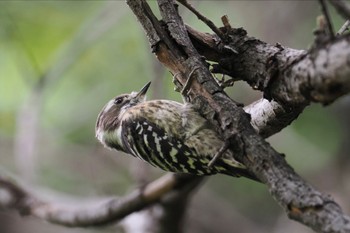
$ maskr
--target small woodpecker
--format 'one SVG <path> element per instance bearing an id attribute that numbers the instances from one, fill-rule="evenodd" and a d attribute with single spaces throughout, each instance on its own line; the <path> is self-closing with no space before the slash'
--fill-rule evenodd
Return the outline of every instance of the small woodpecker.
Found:
<path id="1" fill-rule="evenodd" d="M 224 146 L 224 142 L 219 136 L 212 125 L 188 104 L 183 104 L 169 100 L 156 100 L 146 101 L 145 95 L 151 83 L 149 82 L 138 92 L 133 92 L 129 94 L 123 94 L 116 97 L 109 101 L 103 108 L 98 116 L 95 130 L 97 139 L 106 147 L 127 153 L 165 171 L 198 175 L 211 175 L 219 173 L 238 177 L 243 176 L 256 180 L 255 176 L 249 172 L 243 164 L 235 160 L 231 151 L 227 150 L 209 167 L 209 163 L 217 152 Z"/>

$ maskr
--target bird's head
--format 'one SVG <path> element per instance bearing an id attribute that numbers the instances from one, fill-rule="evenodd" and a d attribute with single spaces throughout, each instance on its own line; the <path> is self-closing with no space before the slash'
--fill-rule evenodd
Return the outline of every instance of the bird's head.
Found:
<path id="1" fill-rule="evenodd" d="M 123 94 L 116 97 L 110 100 L 103 108 L 99 114 L 97 120 L 95 130 L 96 136 L 101 142 L 105 144 L 104 139 L 104 134 L 117 129 L 120 124 L 120 118 L 127 109 L 145 101 L 146 99 L 146 94 L 151 82 L 149 82 L 138 92 L 133 92 L 129 94 Z"/>

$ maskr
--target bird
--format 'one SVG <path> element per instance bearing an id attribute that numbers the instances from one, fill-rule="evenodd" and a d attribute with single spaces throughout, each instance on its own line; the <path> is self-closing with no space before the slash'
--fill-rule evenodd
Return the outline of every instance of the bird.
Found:
<path id="1" fill-rule="evenodd" d="M 107 148 L 127 153 L 167 172 L 192 174 L 198 176 L 214 175 L 219 173 L 237 177 L 243 176 L 254 180 L 258 180 L 252 173 L 248 171 L 245 165 L 235 159 L 233 153 L 228 148 L 212 165 L 208 165 L 214 157 L 225 144 L 225 142 L 215 130 L 213 125 L 196 111 L 190 103 L 181 103 L 170 100 L 146 100 L 146 94 L 152 82 L 148 82 L 140 91 L 119 95 L 112 99 L 106 104 L 98 115 L 95 128 L 95 134 L 97 139 Z"/>

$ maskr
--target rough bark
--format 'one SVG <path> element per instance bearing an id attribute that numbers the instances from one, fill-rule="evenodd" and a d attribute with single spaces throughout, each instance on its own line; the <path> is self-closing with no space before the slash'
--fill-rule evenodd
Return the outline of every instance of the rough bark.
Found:
<path id="1" fill-rule="evenodd" d="M 218 43 L 219 38 L 215 35 L 201 33 L 187 26 L 187 30 L 194 45 L 198 52 L 209 60 L 217 62 L 212 71 L 227 74 L 237 80 L 243 80 L 250 84 L 253 88 L 263 91 L 265 98 L 245 107 L 246 111 L 252 115 L 252 125 L 259 130 L 260 134 L 267 137 L 279 131 L 295 119 L 310 102 L 318 102 L 326 105 L 331 103 L 341 96 L 348 93 L 350 88 L 350 67 L 349 58 L 350 50 L 349 46 L 350 36 L 347 35 L 325 43 L 310 51 L 290 49 L 279 44 L 272 45 L 248 36 L 244 29 L 233 29 L 227 32 L 232 40 L 231 45 L 240 53 L 236 55 L 227 52 L 222 44 Z"/>

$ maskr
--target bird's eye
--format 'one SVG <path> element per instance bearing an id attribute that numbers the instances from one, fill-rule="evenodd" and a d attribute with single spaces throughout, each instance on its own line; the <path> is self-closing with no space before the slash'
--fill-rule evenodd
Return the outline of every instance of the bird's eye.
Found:
<path id="1" fill-rule="evenodd" d="M 115 104 L 119 104 L 123 102 L 123 98 L 121 97 L 117 97 L 119 98 L 116 98 L 114 102 Z"/>

